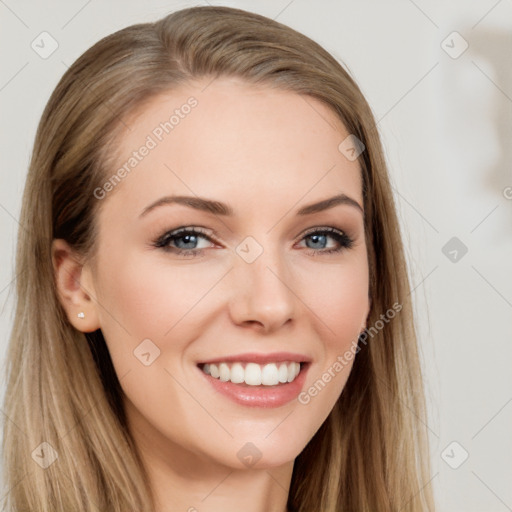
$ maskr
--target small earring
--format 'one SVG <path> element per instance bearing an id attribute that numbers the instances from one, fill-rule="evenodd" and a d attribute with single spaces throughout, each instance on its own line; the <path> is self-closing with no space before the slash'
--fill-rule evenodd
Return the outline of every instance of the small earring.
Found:
<path id="1" fill-rule="evenodd" d="M 77 316 L 82 319 L 86 317 L 85 316 L 84 312 L 79 312 Z"/>

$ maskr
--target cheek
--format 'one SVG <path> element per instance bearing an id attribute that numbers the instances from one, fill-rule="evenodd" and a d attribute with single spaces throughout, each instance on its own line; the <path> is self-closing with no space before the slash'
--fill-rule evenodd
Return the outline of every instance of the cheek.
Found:
<path id="1" fill-rule="evenodd" d="M 323 324 L 326 340 L 330 340 L 330 344 L 342 345 L 351 340 L 363 329 L 369 306 L 368 287 L 369 283 L 368 270 L 365 259 L 361 258 L 356 264 L 347 264 L 343 263 L 323 266 L 319 265 L 307 280 L 303 280 L 304 285 L 303 292 L 304 301 L 314 314 Z"/>
<path id="2" fill-rule="evenodd" d="M 307 299 L 306 303 L 312 312 L 310 318 L 315 318 L 316 331 L 323 344 L 319 350 L 317 363 L 312 366 L 304 387 L 298 398 L 305 428 L 309 428 L 309 436 L 313 436 L 318 427 L 328 416 L 342 392 L 351 371 L 355 359 L 359 334 L 364 327 L 369 306 L 368 289 L 368 271 L 365 258 L 354 264 L 326 266 L 316 270 L 314 278 L 305 282 L 304 295 Z"/>
<path id="3" fill-rule="evenodd" d="M 155 385 L 146 375 L 163 368 L 180 369 L 188 353 L 187 349 L 191 342 L 201 336 L 205 321 L 217 306 L 212 304 L 208 294 L 225 273 L 227 269 L 194 264 L 171 265 L 164 255 L 155 258 L 142 253 L 128 256 L 111 252 L 100 277 L 101 289 L 98 298 L 101 305 L 99 309 L 101 327 L 117 374 L 121 376 L 130 372 L 130 379 L 139 374 L 148 387 Z M 136 356 L 149 353 L 150 361 L 156 356 L 150 367 L 145 366 Z"/>
<path id="4" fill-rule="evenodd" d="M 101 302 L 105 307 L 102 313 L 102 324 L 108 325 L 115 321 L 136 337 L 162 339 L 168 331 L 186 315 L 218 279 L 218 274 L 202 266 L 189 267 L 176 265 L 173 267 L 165 262 L 165 256 L 157 259 L 141 253 L 130 258 L 118 258 L 109 264 L 110 271 L 105 271 L 101 279 L 102 287 Z"/>

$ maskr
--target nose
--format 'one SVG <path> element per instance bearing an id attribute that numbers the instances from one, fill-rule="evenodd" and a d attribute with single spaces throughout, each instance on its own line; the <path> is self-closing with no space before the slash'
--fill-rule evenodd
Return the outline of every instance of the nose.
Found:
<path id="1" fill-rule="evenodd" d="M 278 252 L 265 249 L 261 255 L 252 263 L 248 263 L 241 258 L 236 261 L 234 270 L 231 274 L 233 292 L 230 304 L 230 315 L 233 322 L 241 326 L 251 326 L 262 332 L 273 332 L 293 320 L 296 314 L 298 299 L 294 291 L 294 284 L 289 271 Z"/>

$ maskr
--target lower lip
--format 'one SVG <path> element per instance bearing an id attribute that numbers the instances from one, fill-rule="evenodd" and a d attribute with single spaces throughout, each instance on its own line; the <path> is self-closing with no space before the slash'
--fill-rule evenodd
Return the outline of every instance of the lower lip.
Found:
<path id="1" fill-rule="evenodd" d="M 293 382 L 280 384 L 273 386 L 250 386 L 246 384 L 235 384 L 229 381 L 223 382 L 203 372 L 201 368 L 197 368 L 214 389 L 238 404 L 250 407 L 271 408 L 282 406 L 297 398 L 303 387 L 309 365 L 309 363 L 303 365 L 299 374 Z"/>

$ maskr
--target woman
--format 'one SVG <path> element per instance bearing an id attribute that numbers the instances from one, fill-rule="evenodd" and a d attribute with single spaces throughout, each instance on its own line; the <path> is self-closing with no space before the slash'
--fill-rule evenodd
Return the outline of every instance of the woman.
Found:
<path id="1" fill-rule="evenodd" d="M 39 126 L 24 195 L 17 251 L 17 310 L 9 348 L 3 448 L 8 510 L 69 511 L 302 511 L 433 511 L 425 431 L 423 425 L 424 403 L 406 265 L 383 153 L 370 109 L 356 84 L 334 58 L 307 37 L 264 17 L 228 7 L 197 7 L 178 11 L 157 22 L 130 26 L 99 41 L 69 68 L 51 96 Z"/>

